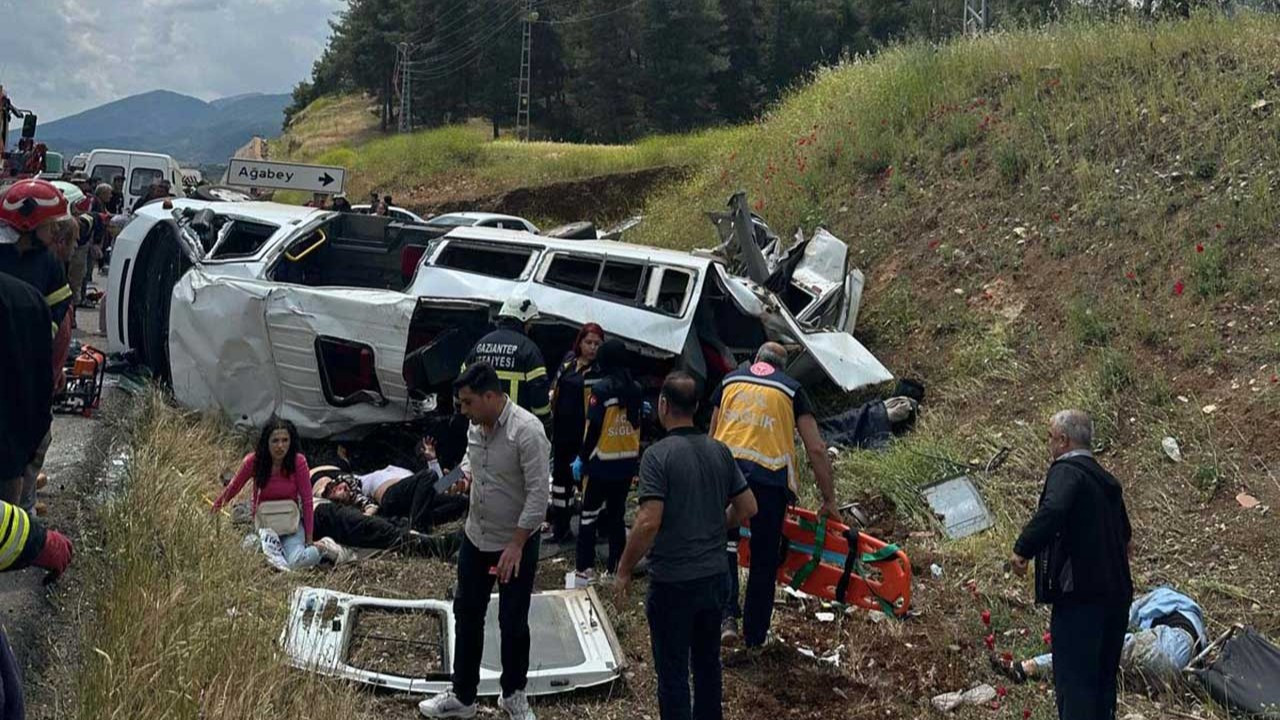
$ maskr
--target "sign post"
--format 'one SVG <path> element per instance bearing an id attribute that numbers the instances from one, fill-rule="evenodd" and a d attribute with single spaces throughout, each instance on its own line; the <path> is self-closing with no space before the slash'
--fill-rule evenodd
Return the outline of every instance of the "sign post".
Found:
<path id="1" fill-rule="evenodd" d="M 228 164 L 227 184 L 236 186 L 299 191 L 332 195 L 344 192 L 346 171 L 343 167 L 323 166 L 232 158 Z"/>

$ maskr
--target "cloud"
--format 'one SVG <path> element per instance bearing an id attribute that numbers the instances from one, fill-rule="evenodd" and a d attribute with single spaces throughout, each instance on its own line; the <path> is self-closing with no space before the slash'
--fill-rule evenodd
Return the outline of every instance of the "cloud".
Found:
<path id="1" fill-rule="evenodd" d="M 329 35 L 328 20 L 347 3 L 341 0 L 43 0 L 0 0 L 0 81 L 19 107 L 36 111 L 45 122 L 133 94 L 162 88 L 208 100 L 248 92 L 287 92 L 299 81 L 307 78 Z"/>

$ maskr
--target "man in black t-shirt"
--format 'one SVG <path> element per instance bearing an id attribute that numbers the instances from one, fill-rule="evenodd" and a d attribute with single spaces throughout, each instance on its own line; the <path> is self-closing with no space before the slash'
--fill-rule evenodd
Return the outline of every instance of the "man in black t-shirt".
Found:
<path id="1" fill-rule="evenodd" d="M 698 720 L 719 720 L 722 716 L 720 642 L 721 606 L 727 593 L 723 545 L 726 529 L 752 517 L 756 511 L 755 498 L 729 449 L 696 429 L 692 420 L 697 408 L 697 385 L 692 377 L 680 371 L 666 377 L 659 397 L 658 416 L 669 435 L 647 450 L 640 465 L 639 510 L 617 571 L 618 594 L 627 594 L 636 562 L 648 553 L 650 582 L 646 604 L 658 689 L 660 715 L 665 720 L 690 717 L 689 671 L 693 676 L 692 717 Z"/>

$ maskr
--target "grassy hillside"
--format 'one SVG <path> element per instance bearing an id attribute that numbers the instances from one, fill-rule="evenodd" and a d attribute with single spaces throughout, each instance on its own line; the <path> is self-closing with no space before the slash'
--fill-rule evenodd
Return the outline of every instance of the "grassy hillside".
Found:
<path id="1" fill-rule="evenodd" d="M 271 146 L 275 158 L 344 166 L 352 172 L 347 195 L 363 199 L 371 189 L 393 196 L 397 204 L 412 208 L 443 201 L 493 195 L 513 189 L 662 167 L 694 166 L 706 161 L 709 149 L 731 141 L 741 129 L 716 130 L 690 135 L 654 136 L 630 145 L 585 145 L 545 142 L 520 143 L 505 138 L 493 141 L 491 128 L 481 121 L 401 135 L 382 135 L 377 132 L 377 119 L 364 98 L 350 96 L 322 98 L 298 115 L 288 132 Z M 300 201 L 308 198 L 286 196 L 286 200 Z"/>
<path id="2" fill-rule="evenodd" d="M 824 224 L 846 240 L 869 280 L 859 335 L 899 375 L 922 377 L 929 389 L 928 409 L 919 431 L 888 454 L 846 454 L 839 468 L 844 496 L 883 491 L 907 517 L 922 517 L 915 487 L 952 471 L 939 458 L 985 461 L 999 446 L 1012 448 L 1009 462 L 981 482 L 999 527 L 970 541 L 937 546 L 952 583 L 977 577 L 985 593 L 1029 592 L 1003 570 L 1013 536 L 1034 507 L 1044 467 L 1045 420 L 1055 409 L 1080 405 L 1095 414 L 1103 460 L 1125 482 L 1136 531 L 1135 577 L 1141 587 L 1171 582 L 1200 598 L 1215 630 L 1241 620 L 1280 636 L 1273 574 L 1259 571 L 1280 559 L 1276 519 L 1240 508 L 1234 497 L 1245 490 L 1273 507 L 1280 502 L 1280 363 L 1276 143 L 1280 127 L 1280 21 L 1247 16 L 1163 25 L 1079 25 L 1038 32 L 993 35 L 942 47 L 910 46 L 821 73 L 760 123 L 711 151 L 711 161 L 688 181 L 652 198 L 636 241 L 681 248 L 708 244 L 700 213 L 746 187 L 757 210 L 780 232 Z M 1160 449 L 1166 435 L 1178 440 L 1184 460 L 1174 464 Z M 972 636 L 971 621 L 954 630 Z"/>

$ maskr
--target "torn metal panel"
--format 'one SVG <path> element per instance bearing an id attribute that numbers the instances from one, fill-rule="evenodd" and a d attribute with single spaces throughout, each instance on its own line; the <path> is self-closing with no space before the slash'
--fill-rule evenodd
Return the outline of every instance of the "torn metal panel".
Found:
<path id="1" fill-rule="evenodd" d="M 800 308 L 791 307 L 798 322 L 808 326 L 834 326 L 840 309 L 835 299 L 843 292 L 846 278 L 847 245 L 823 228 L 818 228 L 813 237 L 803 244 L 803 250 L 790 278 L 791 293 L 798 291 L 810 299 L 808 304 Z"/>
<path id="2" fill-rule="evenodd" d="M 266 300 L 271 288 L 262 284 L 211 277 L 200 268 L 194 268 L 180 279 L 173 292 L 169 329 L 169 356 L 174 394 L 177 401 L 188 408 L 223 410 L 238 425 L 260 427 L 275 411 L 278 404 L 279 384 L 264 323 Z"/>
<path id="3" fill-rule="evenodd" d="M 759 217 L 750 212 L 745 191 L 739 191 L 728 200 L 728 212 L 708 213 L 709 218 L 715 226 L 720 239 L 720 245 L 710 252 L 723 259 L 733 273 L 743 275 L 758 283 L 766 283 L 781 254 L 781 241 Z"/>
<path id="4" fill-rule="evenodd" d="M 923 488 L 921 492 L 935 515 L 940 518 L 946 535 L 952 539 L 959 539 L 990 528 L 994 523 L 994 518 L 973 481 L 966 476 L 961 475 Z"/>
<path id="5" fill-rule="evenodd" d="M 189 408 L 221 410 L 239 425 L 259 427 L 274 414 L 294 422 L 303 435 L 322 437 L 344 433 L 364 425 L 412 419 L 405 405 L 406 393 L 402 369 L 409 324 L 417 300 L 396 292 L 357 289 L 315 288 L 209 275 L 203 268 L 193 268 L 175 286 L 170 319 L 169 348 L 175 398 Z M 349 340 L 372 347 L 377 380 L 385 400 L 381 405 L 363 402 L 337 407 L 326 395 L 326 383 L 321 379 L 317 341 L 321 336 Z"/>
<path id="6" fill-rule="evenodd" d="M 280 641 L 291 665 L 321 674 L 411 693 L 435 694 L 449 690 L 454 642 L 453 603 L 440 600 L 395 600 L 353 595 L 325 589 L 302 587 L 293 592 L 289 617 Z M 593 588 L 536 593 L 530 605 L 531 644 L 527 691 L 530 696 L 555 694 L 610 683 L 618 677 L 626 661 L 602 603 Z M 419 639 L 429 643 L 439 641 L 442 651 L 440 668 L 420 678 L 382 673 L 352 666 L 347 655 L 360 611 L 377 609 L 438 614 L 442 637 Z M 493 696 L 500 693 L 500 631 L 498 619 L 498 595 L 492 595 L 485 623 L 485 645 L 481 664 L 478 696 Z"/>
<path id="7" fill-rule="evenodd" d="M 853 335 L 857 323 L 862 295 L 865 285 L 865 279 L 863 274 L 860 270 L 855 268 L 848 273 L 845 280 L 840 314 L 837 320 L 836 328 Z"/>

